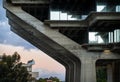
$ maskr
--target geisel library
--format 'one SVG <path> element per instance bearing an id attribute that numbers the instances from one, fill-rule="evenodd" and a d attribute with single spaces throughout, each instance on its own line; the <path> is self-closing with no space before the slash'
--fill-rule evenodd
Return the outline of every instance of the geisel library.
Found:
<path id="1" fill-rule="evenodd" d="M 66 68 L 66 77 L 65 82 L 97 82 L 97 78 L 99 78 L 103 74 L 98 74 L 100 69 L 104 71 L 105 77 L 104 76 L 105 80 L 104 82 L 120 82 L 120 0 L 5 0 L 3 1 L 4 5 L 5 10 L 6 8 L 6 13 L 9 20 L 9 24 L 11 25 L 11 30 L 32 44 L 60 63 Z M 93 38 L 91 34 L 95 34 Z M 91 41 L 91 40 L 95 38 L 95 40 Z"/>

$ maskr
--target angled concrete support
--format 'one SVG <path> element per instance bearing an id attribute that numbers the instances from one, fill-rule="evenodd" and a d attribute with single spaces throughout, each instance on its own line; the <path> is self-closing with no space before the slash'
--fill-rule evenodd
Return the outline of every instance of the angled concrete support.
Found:
<path id="1" fill-rule="evenodd" d="M 60 41 L 61 40 L 67 40 L 66 36 L 64 39 L 56 38 L 58 37 L 62 37 L 61 36 L 60 34 L 55 32 L 55 33 L 57 34 L 53 36 L 52 34 L 48 34 L 48 35 L 47 37 L 47 33 L 54 33 L 54 31 L 51 30 L 43 25 L 42 25 L 40 21 L 36 20 L 35 18 L 28 15 L 25 11 L 21 10 L 21 8 L 20 7 L 16 8 L 18 7 L 13 7 L 12 5 L 8 4 L 6 4 L 7 12 L 7 17 L 9 18 L 9 22 L 11 26 L 11 30 L 20 36 L 28 41 L 34 45 L 38 48 L 40 49 L 53 58 L 59 62 L 63 65 L 65 66 L 66 70 L 66 82 L 76 82 L 80 81 L 80 77 L 79 79 L 80 73 L 80 60 L 70 52 L 60 45 L 53 40 L 55 40 Z M 35 24 L 36 23 L 40 24 L 40 25 L 36 25 L 39 27 L 38 28 L 33 25 L 31 25 L 32 22 L 33 24 L 33 20 Z M 24 18 L 23 14 L 23 12 L 25 16 L 25 13 L 27 18 L 25 18 Z M 29 22 L 28 24 L 28 21 L 30 20 L 32 19 L 31 23 Z M 41 25 L 41 28 L 40 30 L 39 26 Z M 63 42 L 64 41 L 61 41 L 62 44 Z M 68 46 L 68 42 L 66 42 L 67 44 Z M 41 30 L 42 28 L 44 30 Z M 63 44 L 64 46 L 65 44 L 65 43 Z M 26 19 L 27 19 L 28 19 L 27 21 Z M 10 7 L 7 7 L 8 6 Z M 11 9 L 13 10 L 10 10 Z"/>
<path id="2" fill-rule="evenodd" d="M 72 81 L 76 82 L 81 79 L 79 78 L 80 74 L 80 69 L 76 69 L 76 68 L 80 68 L 80 63 L 79 62 L 81 61 L 72 61 L 62 56 L 62 57 L 55 55 L 58 54 L 57 52 L 54 56 L 54 53 L 51 53 L 51 51 L 48 51 L 48 49 L 46 53 L 53 58 L 63 65 L 65 66 L 66 70 L 66 82 L 74 82 Z M 15 22 L 14 24 L 11 20 L 9 23 L 10 23 L 12 27 L 11 26 L 11 30 L 17 34 L 22 37 L 26 37 L 26 36 L 30 35 L 30 37 L 24 38 L 29 41 L 29 40 L 32 42 L 29 42 L 35 45 L 35 46 L 39 48 L 41 45 L 37 44 L 39 43 L 39 40 L 35 39 L 36 38 L 32 35 L 26 33 L 28 32 L 23 29 L 21 29 L 21 27 L 17 25 L 15 25 Z M 42 50 L 46 51 L 46 49 L 43 48 Z M 18 28 L 20 29 L 17 28 L 15 27 L 20 27 Z M 33 41 L 36 40 L 36 42 Z M 19 32 L 17 31 L 19 30 Z"/>

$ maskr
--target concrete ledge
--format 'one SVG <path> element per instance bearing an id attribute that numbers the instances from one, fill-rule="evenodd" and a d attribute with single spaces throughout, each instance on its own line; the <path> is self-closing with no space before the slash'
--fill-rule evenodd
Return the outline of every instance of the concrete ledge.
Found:
<path id="1" fill-rule="evenodd" d="M 104 44 L 83 44 L 82 47 L 83 48 L 89 51 L 94 52 L 101 52 L 107 49 L 111 51 L 111 52 L 115 52 L 120 53 L 120 43 L 110 43 L 106 44 L 102 43 Z"/>
<path id="2" fill-rule="evenodd" d="M 115 28 L 118 26 L 119 29 L 120 21 L 120 12 L 91 12 L 85 20 L 45 20 L 44 24 L 48 25 L 52 28 L 59 28 L 68 27 L 68 28 L 72 27 L 76 28 L 75 27 L 77 28 L 86 29 L 89 27 L 89 29 L 98 29 L 103 31 L 102 28 L 98 28 L 96 27 L 101 27 L 102 26 L 105 30 L 105 27 L 110 27 L 112 28 L 110 29 Z M 85 27 L 87 28 L 84 28 Z"/>
<path id="3" fill-rule="evenodd" d="M 12 4 L 20 5 L 27 4 L 49 4 L 49 0 L 11 0 L 12 2 Z"/>
<path id="4" fill-rule="evenodd" d="M 82 20 L 45 20 L 44 24 L 48 25 L 52 28 L 56 28 L 60 27 L 61 28 L 66 27 L 70 28 L 71 27 L 77 27 L 83 29 L 85 28 L 83 27 L 89 27 L 86 25 L 88 25 L 86 21 Z"/>

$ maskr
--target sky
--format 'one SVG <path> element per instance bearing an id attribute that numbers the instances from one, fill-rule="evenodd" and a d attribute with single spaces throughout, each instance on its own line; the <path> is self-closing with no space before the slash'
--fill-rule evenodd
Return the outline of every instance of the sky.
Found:
<path id="1" fill-rule="evenodd" d="M 43 77 L 46 78 L 51 76 L 55 76 L 59 78 L 60 80 L 64 81 L 65 79 L 65 70 L 64 66 L 59 63 L 50 57 L 48 56 L 43 52 L 35 47 L 31 44 L 20 37 L 14 33 L 10 30 L 10 25 L 8 23 L 8 19 L 6 17 L 5 9 L 4 9 L 2 4 L 2 0 L 0 0 L 0 55 L 2 55 L 4 53 L 8 54 L 6 55 L 11 55 L 15 52 L 19 52 L 17 53 L 20 54 L 21 58 L 21 61 L 24 63 L 28 63 L 26 62 L 32 59 L 35 60 L 35 65 L 33 65 L 33 69 L 31 69 L 35 72 L 39 72 L 39 77 Z"/>

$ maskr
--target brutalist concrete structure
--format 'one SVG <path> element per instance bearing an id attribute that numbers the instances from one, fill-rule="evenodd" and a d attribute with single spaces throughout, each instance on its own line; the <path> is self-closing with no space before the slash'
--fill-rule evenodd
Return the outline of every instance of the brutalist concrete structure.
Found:
<path id="1" fill-rule="evenodd" d="M 9 20 L 9 24 L 11 25 L 11 30 L 32 44 L 60 63 L 65 66 L 66 70 L 66 82 L 97 82 L 96 77 L 96 70 L 99 66 L 103 66 L 105 67 L 107 71 L 107 82 L 120 82 L 120 32 L 117 31 L 120 29 L 120 2 L 119 0 L 113 1 L 115 0 L 90 0 L 92 1 L 86 0 L 4 0 L 3 3 L 6 10 L 6 13 Z M 79 20 L 50 20 L 50 11 L 57 11 L 66 12 L 74 17 Z M 98 32 L 98 33 L 102 38 L 104 42 L 105 43 L 99 44 L 89 44 L 88 36 L 89 32 Z M 101 12 L 96 12 L 96 9 L 97 5 L 105 5 Z M 81 19 L 84 15 L 88 15 L 85 19 L 81 20 Z"/>

